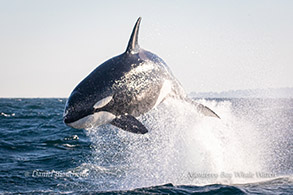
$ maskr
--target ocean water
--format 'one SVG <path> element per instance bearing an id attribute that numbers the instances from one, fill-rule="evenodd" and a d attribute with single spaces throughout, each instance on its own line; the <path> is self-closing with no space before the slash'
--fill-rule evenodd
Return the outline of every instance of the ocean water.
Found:
<path id="1" fill-rule="evenodd" d="M 193 193 L 206 194 L 216 193 L 221 194 L 293 194 L 293 99 L 199 99 L 198 101 L 210 107 L 219 115 L 221 119 L 202 117 L 186 103 L 176 100 L 168 99 L 162 104 L 139 118 L 150 131 L 147 135 L 138 135 L 123 131 L 110 125 L 88 130 L 77 130 L 65 126 L 62 121 L 63 109 L 67 99 L 0 99 L 0 193 L 69 194 L 83 193 L 128 194 L 170 194 L 174 193 L 187 194 Z"/>

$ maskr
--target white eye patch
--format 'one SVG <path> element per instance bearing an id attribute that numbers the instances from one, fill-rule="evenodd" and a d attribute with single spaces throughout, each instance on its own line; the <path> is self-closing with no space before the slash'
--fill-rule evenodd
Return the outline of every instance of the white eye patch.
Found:
<path id="1" fill-rule="evenodd" d="M 112 99 L 112 96 L 107 96 L 109 97 L 106 97 L 102 99 L 95 103 L 94 107 L 93 105 L 94 109 L 96 109 L 101 108 L 108 104 Z"/>

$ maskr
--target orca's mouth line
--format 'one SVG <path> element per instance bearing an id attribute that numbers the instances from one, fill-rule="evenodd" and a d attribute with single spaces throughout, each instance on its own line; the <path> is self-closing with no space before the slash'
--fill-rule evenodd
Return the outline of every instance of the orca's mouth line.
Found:
<path id="1" fill-rule="evenodd" d="M 67 113 L 63 118 L 64 123 L 67 124 L 73 123 L 85 118 L 85 117 L 89 117 L 89 116 L 99 112 L 108 112 L 107 110 L 100 108 L 96 108 L 94 109 L 90 112 L 89 112 L 86 114 L 80 114 L 80 117 L 77 118 L 77 117 L 72 118 L 67 116 L 71 114 Z"/>
<path id="2" fill-rule="evenodd" d="M 80 117 L 72 119 L 73 118 L 68 118 L 66 114 L 66 116 L 64 116 L 63 120 L 65 124 L 68 124 L 76 122 L 82 119 L 91 115 L 95 113 L 96 112 L 94 112 L 87 114 L 85 116 L 85 114 Z"/>
<path id="3" fill-rule="evenodd" d="M 65 119 L 64 121 L 66 125 L 76 129 L 86 129 L 110 123 L 110 122 L 116 118 L 116 116 L 109 112 L 103 111 L 98 111 L 100 112 L 95 112 L 91 114 L 86 115 L 76 120 L 67 120 Z"/>

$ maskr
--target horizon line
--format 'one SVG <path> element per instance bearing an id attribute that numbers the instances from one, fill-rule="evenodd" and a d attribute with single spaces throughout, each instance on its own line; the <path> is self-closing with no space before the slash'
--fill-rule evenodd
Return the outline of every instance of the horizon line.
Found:
<path id="1" fill-rule="evenodd" d="M 288 89 L 293 90 L 293 87 L 279 87 L 275 88 L 262 88 L 246 89 L 233 89 L 221 91 L 202 91 L 200 92 L 192 91 L 186 94 L 188 94 L 189 95 L 193 93 L 217 93 L 230 92 L 241 91 L 258 90 L 271 90 Z M 25 98 L 27 99 L 32 98 L 30 99 L 36 98 L 40 98 L 38 99 L 45 98 L 56 98 L 65 99 L 69 97 L 53 96 L 0 96 L 0 98 L 8 98 L 6 99 L 13 98 Z"/>

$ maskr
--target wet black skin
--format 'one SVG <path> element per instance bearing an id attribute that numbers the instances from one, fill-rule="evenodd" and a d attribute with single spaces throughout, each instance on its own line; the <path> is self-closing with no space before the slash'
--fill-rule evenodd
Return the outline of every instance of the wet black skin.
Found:
<path id="1" fill-rule="evenodd" d="M 170 77 L 170 74 L 166 70 L 164 61 L 156 55 L 139 48 L 139 52 L 133 54 L 126 52 L 107 61 L 100 65 L 91 73 L 74 89 L 67 102 L 65 110 L 68 113 L 64 119 L 64 123 L 70 123 L 78 120 L 95 112 L 102 111 L 107 111 L 117 116 L 128 114 L 136 117 L 150 110 L 155 104 L 160 92 L 161 87 L 165 79 Z M 94 104 L 100 100 L 109 96 L 113 96 L 113 99 L 105 106 L 98 109 L 94 109 Z M 153 64 L 153 69 L 149 71 L 144 71 L 134 72 L 134 74 L 129 75 L 130 71 L 139 67 L 140 66 L 148 66 L 149 64 Z M 143 86 L 140 85 L 142 81 Z"/>

